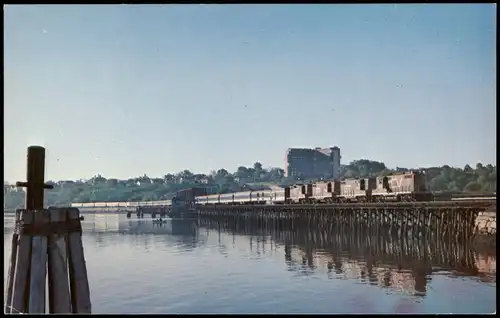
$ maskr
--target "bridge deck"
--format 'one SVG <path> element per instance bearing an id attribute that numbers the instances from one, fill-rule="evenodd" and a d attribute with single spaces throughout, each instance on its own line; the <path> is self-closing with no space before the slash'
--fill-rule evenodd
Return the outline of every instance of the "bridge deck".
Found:
<path id="1" fill-rule="evenodd" d="M 426 208 L 424 207 L 435 208 L 472 207 L 485 208 L 496 204 L 496 199 L 494 200 L 482 200 L 478 201 L 474 200 L 444 201 L 414 202 L 397 202 L 375 203 L 355 203 L 333 204 L 281 204 L 241 205 L 222 204 L 209 206 L 205 205 L 197 206 L 197 209 L 216 209 L 220 208 L 227 209 L 256 209 L 254 208 L 263 209 L 310 209 L 329 209 L 372 208 Z"/>

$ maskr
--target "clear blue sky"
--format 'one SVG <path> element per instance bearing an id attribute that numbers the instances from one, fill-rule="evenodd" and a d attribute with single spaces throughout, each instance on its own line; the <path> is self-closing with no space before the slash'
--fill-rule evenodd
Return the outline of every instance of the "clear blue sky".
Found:
<path id="1" fill-rule="evenodd" d="M 383 161 L 389 166 L 418 167 L 445 164 L 462 167 L 466 164 L 496 163 L 496 6 L 491 4 L 457 5 L 230 5 L 8 6 L 4 8 L 5 179 L 9 181 L 25 180 L 26 146 L 36 144 L 47 147 L 47 179 L 73 179 L 89 177 L 99 173 L 107 177 L 158 176 L 186 169 L 205 173 L 222 167 L 231 171 L 259 160 L 265 166 L 284 166 L 284 154 L 288 147 L 340 146 L 343 163 L 362 158 Z"/>

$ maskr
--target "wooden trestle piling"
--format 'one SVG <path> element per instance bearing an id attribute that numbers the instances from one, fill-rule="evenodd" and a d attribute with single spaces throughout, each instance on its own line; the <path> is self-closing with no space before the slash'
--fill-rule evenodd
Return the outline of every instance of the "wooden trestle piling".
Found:
<path id="1" fill-rule="evenodd" d="M 16 210 L 15 229 L 12 239 L 12 247 L 7 285 L 7 298 L 5 308 L 5 313 L 46 313 L 46 302 L 47 276 L 49 281 L 49 313 L 91 313 L 90 293 L 81 235 L 81 227 L 79 210 L 75 208 L 54 208 L 44 209 L 44 190 L 53 187 L 44 183 L 45 157 L 45 148 L 36 146 L 28 147 L 27 182 L 19 182 L 15 185 L 27 188 L 25 209 Z"/>
<path id="2" fill-rule="evenodd" d="M 402 202 L 361 204 L 357 203 L 349 204 L 323 204 L 311 205 L 307 204 L 289 205 L 254 205 L 197 207 L 198 216 L 221 220 L 248 220 L 257 224 L 276 223 L 286 223 L 288 227 L 293 229 L 300 224 L 306 224 L 331 228 L 335 226 L 340 226 L 352 229 L 360 227 L 374 227 L 381 231 L 387 231 L 391 233 L 407 234 L 416 237 L 436 236 L 453 240 L 469 240 L 475 236 L 475 223 L 478 213 L 487 209 L 491 202 L 445 201 L 447 202 Z"/>

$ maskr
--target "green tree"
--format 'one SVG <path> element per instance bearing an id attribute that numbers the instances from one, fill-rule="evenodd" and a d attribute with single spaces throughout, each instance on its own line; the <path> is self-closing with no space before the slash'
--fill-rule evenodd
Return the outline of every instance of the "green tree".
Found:
<path id="1" fill-rule="evenodd" d="M 465 186 L 464 191 L 467 192 L 480 192 L 482 188 L 481 184 L 475 181 L 471 181 Z"/>

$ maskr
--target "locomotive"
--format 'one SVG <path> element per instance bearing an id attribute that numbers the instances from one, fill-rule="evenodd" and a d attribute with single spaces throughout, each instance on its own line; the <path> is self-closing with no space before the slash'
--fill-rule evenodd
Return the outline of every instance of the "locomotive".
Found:
<path id="1" fill-rule="evenodd" d="M 432 194 L 427 188 L 427 183 L 423 174 L 419 172 L 406 172 L 383 177 L 379 177 L 355 179 L 347 179 L 340 181 L 327 182 L 323 181 L 305 185 L 295 185 L 285 189 L 285 203 L 342 203 L 365 202 L 412 201 L 431 201 L 433 198 Z"/>

